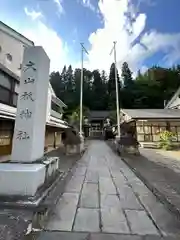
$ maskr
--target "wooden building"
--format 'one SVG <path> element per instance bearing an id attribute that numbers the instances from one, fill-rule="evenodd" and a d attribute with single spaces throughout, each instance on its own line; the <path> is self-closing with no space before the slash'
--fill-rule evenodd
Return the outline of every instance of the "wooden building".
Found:
<path id="1" fill-rule="evenodd" d="M 134 124 L 135 128 L 135 133 L 137 137 L 137 139 L 143 147 L 144 146 L 157 146 L 160 140 L 160 136 L 159 135 L 161 131 L 169 130 L 169 131 L 173 132 L 175 137 L 173 138 L 174 144 L 175 145 L 180 145 L 180 110 L 178 109 L 122 109 L 121 112 L 120 116 L 121 120 L 121 123 L 126 122 L 133 126 Z"/>
<path id="2" fill-rule="evenodd" d="M 103 129 L 105 121 L 110 117 L 110 111 L 90 111 L 87 117 L 89 124 L 89 136 L 94 138 L 95 137 L 99 138 L 103 137 Z"/>

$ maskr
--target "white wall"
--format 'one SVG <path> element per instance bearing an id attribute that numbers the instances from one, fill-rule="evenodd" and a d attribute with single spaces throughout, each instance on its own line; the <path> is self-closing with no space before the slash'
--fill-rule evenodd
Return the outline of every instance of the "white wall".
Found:
<path id="1" fill-rule="evenodd" d="M 19 70 L 20 64 L 22 64 L 24 51 L 25 47 L 32 46 L 34 45 L 33 42 L 27 39 L 23 36 L 9 27 L 4 24 L 0 21 L 0 63 L 10 70 L 15 74 L 20 77 L 21 73 L 21 70 Z M 56 96 L 50 84 L 49 85 L 48 95 L 47 112 L 47 121 L 50 117 L 51 103 L 52 95 Z M 19 94 L 19 85 L 20 84 L 16 83 L 15 88 L 15 92 Z M 7 60 L 7 54 L 11 54 L 12 58 L 11 62 Z"/>
<path id="2" fill-rule="evenodd" d="M 48 93 L 47 107 L 46 114 L 46 121 L 48 122 L 50 120 L 51 110 L 51 101 L 52 99 L 51 90 L 49 86 Z"/>
<path id="3" fill-rule="evenodd" d="M 19 34 L 12 29 L 0 22 L 0 63 L 10 70 L 18 76 L 20 76 L 21 70 L 19 70 L 20 64 L 22 64 L 23 55 L 24 51 L 24 47 L 31 46 L 33 46 L 33 42 L 29 41 L 24 37 Z M 7 59 L 7 54 L 11 54 L 12 58 L 12 62 Z"/>

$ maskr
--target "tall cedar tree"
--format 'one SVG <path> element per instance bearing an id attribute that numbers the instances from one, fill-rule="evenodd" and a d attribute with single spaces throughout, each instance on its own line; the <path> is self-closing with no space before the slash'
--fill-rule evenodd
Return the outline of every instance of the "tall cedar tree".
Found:
<path id="1" fill-rule="evenodd" d="M 114 110 L 116 107 L 116 91 L 115 74 L 115 65 L 113 62 L 110 69 L 109 80 L 107 85 L 108 93 L 108 109 L 110 110 Z M 120 86 L 121 88 L 120 81 L 118 71 L 117 69 L 118 88 L 119 92 L 119 99 L 120 97 Z"/>
<path id="2" fill-rule="evenodd" d="M 127 63 L 123 63 L 122 76 L 124 80 L 124 86 L 121 87 L 118 75 L 118 81 L 120 92 L 119 92 L 121 108 L 164 108 L 164 100 L 168 101 L 177 90 L 180 85 L 180 65 L 174 66 L 168 69 L 155 66 L 151 68 L 143 74 L 139 71 L 137 77 L 133 79 Z M 112 63 L 110 70 L 109 79 L 106 75 L 104 70 L 100 75 L 98 70 L 90 71 L 84 68 L 83 95 L 83 105 L 92 110 L 114 110 L 116 107 L 116 98 L 115 75 L 115 65 Z M 76 69 L 73 71 L 71 65 L 68 68 L 64 67 L 61 73 L 57 72 L 52 72 L 50 76 L 50 82 L 57 96 L 68 105 L 68 109 L 65 111 L 71 113 L 79 107 L 80 97 L 80 89 L 81 69 Z"/>
<path id="3" fill-rule="evenodd" d="M 122 66 L 122 72 L 121 77 L 122 75 L 123 83 L 125 88 L 129 88 L 132 87 L 133 82 L 132 73 L 130 70 L 128 65 L 127 62 L 124 62 Z"/>

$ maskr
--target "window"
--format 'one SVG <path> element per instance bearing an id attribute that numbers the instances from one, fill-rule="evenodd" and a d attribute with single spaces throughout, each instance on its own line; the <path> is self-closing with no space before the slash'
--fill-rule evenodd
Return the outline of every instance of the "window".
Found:
<path id="1" fill-rule="evenodd" d="M 0 72 L 0 85 L 10 90 L 11 88 L 11 79 L 10 79 L 4 74 Z"/>
<path id="2" fill-rule="evenodd" d="M 12 62 L 12 55 L 8 53 L 7 55 L 6 53 L 7 60 L 10 62 Z"/>
<path id="3" fill-rule="evenodd" d="M 60 106 L 57 105 L 53 102 L 51 102 L 51 109 L 59 113 L 62 113 L 62 108 L 61 110 Z"/>
<path id="4" fill-rule="evenodd" d="M 13 101 L 12 99 L 13 103 L 12 102 L 13 106 L 17 106 L 18 95 L 19 94 L 15 93 L 13 95 Z"/>
<path id="5" fill-rule="evenodd" d="M 178 125 L 177 127 L 177 134 L 178 140 L 180 143 L 180 127 Z"/>
<path id="6" fill-rule="evenodd" d="M 152 132 L 155 136 L 155 134 L 159 134 L 160 132 L 160 127 L 157 125 L 152 125 Z"/>
<path id="7" fill-rule="evenodd" d="M 152 140 L 152 135 L 150 134 L 145 134 L 144 137 L 144 141 L 147 142 L 152 142 L 153 138 Z"/>
<path id="8" fill-rule="evenodd" d="M 8 103 L 7 104 L 9 103 L 10 95 L 10 91 L 4 88 L 0 87 L 0 101 L 4 103 Z"/>
<path id="9" fill-rule="evenodd" d="M 146 134 L 150 134 L 151 132 L 151 126 L 144 126 L 144 133 Z"/>
<path id="10" fill-rule="evenodd" d="M 137 133 L 144 134 L 144 130 L 143 126 L 137 126 Z"/>
<path id="11" fill-rule="evenodd" d="M 17 104 L 17 94 L 15 92 L 15 80 L 11 77 L 3 72 L 0 71 L 0 102 L 11 106 L 16 106 Z"/>

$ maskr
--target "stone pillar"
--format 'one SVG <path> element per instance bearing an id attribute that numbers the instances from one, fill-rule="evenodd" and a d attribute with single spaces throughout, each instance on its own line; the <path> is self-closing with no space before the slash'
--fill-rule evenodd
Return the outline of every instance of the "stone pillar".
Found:
<path id="1" fill-rule="evenodd" d="M 42 47 L 31 47 L 26 49 L 25 49 L 23 61 L 23 65 L 20 86 L 20 90 L 18 98 L 18 106 L 13 139 L 12 158 L 10 163 L 0 163 L 0 175 L 1 179 L 0 184 L 0 196 L 4 196 L 0 199 L 1 207 L 4 198 L 5 209 L 9 204 L 11 207 L 12 201 L 16 201 L 13 204 L 20 205 L 25 204 L 25 206 L 39 203 L 41 198 L 41 195 L 47 193 L 46 188 L 49 187 L 52 182 L 56 177 L 58 173 L 59 163 L 59 157 L 46 158 L 42 158 L 41 161 L 35 161 L 44 156 L 45 131 L 47 111 L 48 92 L 49 80 L 49 69 L 50 61 Z"/>
<path id="2" fill-rule="evenodd" d="M 44 152 L 45 132 L 47 109 L 48 94 L 49 76 L 49 70 L 50 60 L 41 46 L 26 48 L 24 53 L 22 75 L 21 74 L 20 90 L 18 98 L 17 112 L 14 133 L 13 140 L 12 155 L 11 160 L 18 162 L 32 162 L 43 156 Z"/>

